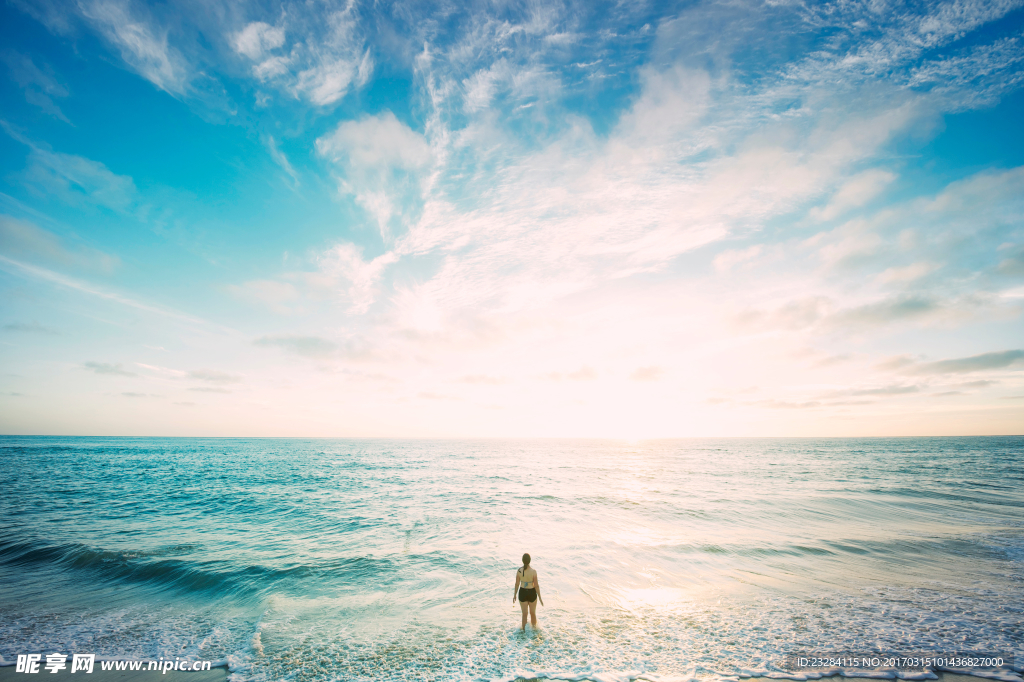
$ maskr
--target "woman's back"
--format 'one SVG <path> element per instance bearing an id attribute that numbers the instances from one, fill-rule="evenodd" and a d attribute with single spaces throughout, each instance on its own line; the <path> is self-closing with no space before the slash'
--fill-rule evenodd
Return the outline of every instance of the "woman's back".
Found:
<path id="1" fill-rule="evenodd" d="M 519 574 L 521 587 L 529 589 L 534 587 L 537 573 L 535 569 L 531 568 L 527 568 L 525 569 L 521 568 L 516 572 Z"/>

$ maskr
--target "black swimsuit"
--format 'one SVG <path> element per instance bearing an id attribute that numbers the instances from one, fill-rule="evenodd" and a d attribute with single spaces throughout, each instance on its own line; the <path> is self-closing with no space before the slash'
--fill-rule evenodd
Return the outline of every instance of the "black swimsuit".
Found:
<path id="1" fill-rule="evenodd" d="M 530 588 L 520 587 L 518 595 L 519 601 L 525 603 L 533 603 L 537 598 L 536 587 Z M 525 579 L 525 571 L 523 577 Z M 534 583 L 535 581 L 529 581 Z"/>

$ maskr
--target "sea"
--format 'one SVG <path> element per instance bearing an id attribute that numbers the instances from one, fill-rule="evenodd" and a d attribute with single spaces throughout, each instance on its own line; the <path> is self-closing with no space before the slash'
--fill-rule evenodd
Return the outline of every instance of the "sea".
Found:
<path id="1" fill-rule="evenodd" d="M 805 679 L 799 658 L 991 655 L 1006 661 L 988 676 L 1017 680 L 1024 664 L 1024 437 L 823 439 L 555 440 L 397 440 L 6 437 L 0 437 L 5 484 L 0 497 L 0 665 L 26 653 L 93 653 L 101 660 L 207 660 L 227 667 L 230 682 L 567 679 L 578 680 L 715 680 L 743 675 Z M 543 597 L 537 628 L 520 629 L 521 611 L 511 598 L 522 553 L 530 552 Z M 860 672 L 890 678 L 899 671 L 884 664 Z"/>

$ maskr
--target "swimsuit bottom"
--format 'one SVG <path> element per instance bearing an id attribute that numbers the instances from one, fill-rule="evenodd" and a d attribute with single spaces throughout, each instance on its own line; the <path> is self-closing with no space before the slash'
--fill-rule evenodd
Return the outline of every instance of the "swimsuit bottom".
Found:
<path id="1" fill-rule="evenodd" d="M 526 588 L 520 587 L 518 595 L 520 602 L 527 603 L 531 603 L 537 600 L 536 588 Z"/>

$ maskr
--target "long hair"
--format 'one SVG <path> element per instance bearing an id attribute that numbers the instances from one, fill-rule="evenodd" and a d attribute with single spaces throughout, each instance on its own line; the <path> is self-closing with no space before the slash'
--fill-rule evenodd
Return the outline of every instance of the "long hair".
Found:
<path id="1" fill-rule="evenodd" d="M 529 553 L 524 553 L 522 557 L 523 564 L 522 571 L 523 578 L 525 578 L 526 571 L 529 567 L 531 561 L 531 557 Z"/>

